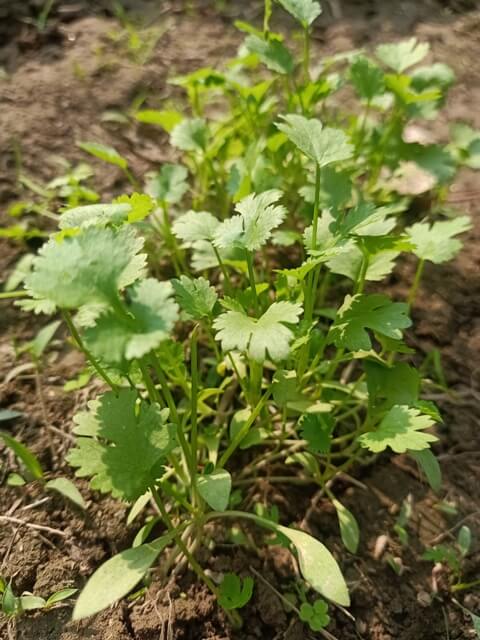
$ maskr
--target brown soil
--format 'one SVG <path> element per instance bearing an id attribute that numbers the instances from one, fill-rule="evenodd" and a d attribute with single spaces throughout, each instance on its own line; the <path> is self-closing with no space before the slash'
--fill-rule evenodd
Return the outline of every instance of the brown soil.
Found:
<path id="1" fill-rule="evenodd" d="M 349 555 L 341 548 L 335 514 L 327 502 L 316 500 L 315 490 L 259 484 L 256 499 L 279 505 L 284 522 L 301 524 L 337 554 L 351 587 L 353 620 L 337 610 L 329 630 L 340 640 L 415 640 L 473 638 L 470 622 L 446 592 L 446 574 L 432 575 L 432 565 L 419 558 L 426 544 L 453 537 L 449 530 L 466 517 L 474 535 L 474 546 L 466 564 L 464 581 L 478 579 L 480 567 L 480 499 L 477 486 L 480 475 L 479 395 L 480 391 L 480 222 L 475 200 L 467 195 L 479 187 L 477 175 L 464 172 L 450 195 L 473 215 L 474 226 L 458 259 L 452 264 L 428 268 L 414 313 L 415 327 L 408 339 L 426 354 L 436 347 L 442 351 L 444 369 L 453 393 L 440 399 L 444 420 L 439 450 L 444 476 L 443 498 L 458 505 L 458 516 L 444 517 L 435 506 L 438 501 L 404 457 L 386 458 L 355 473 L 365 488 L 346 482 L 335 489 L 359 520 L 363 538 L 357 556 Z M 125 127 L 100 120 L 105 111 L 126 110 L 140 92 L 146 91 L 154 105 L 169 99 L 173 89 L 165 82 L 168 75 L 215 62 L 233 53 L 240 37 L 229 25 L 232 17 L 254 18 L 260 14 L 255 4 L 227 8 L 228 18 L 219 17 L 208 1 L 187 16 L 181 2 L 161 3 L 160 20 L 165 30 L 149 63 L 140 67 L 114 49 L 108 34 L 118 26 L 100 3 L 58 2 L 46 33 L 39 35 L 24 19 L 38 14 L 38 2 L 0 4 L 0 14 L 9 18 L 0 31 L 0 63 L 9 75 L 0 82 L 0 200 L 2 206 L 22 196 L 16 183 L 14 149 L 20 147 L 24 170 L 38 180 L 53 178 L 56 172 L 50 156 L 57 153 L 73 161 L 83 158 L 74 141 L 93 139 L 116 145 L 139 174 L 165 159 L 161 135 L 153 139 L 151 129 Z M 313 637 L 262 582 L 257 581 L 254 597 L 244 611 L 245 627 L 233 634 L 211 596 L 187 574 L 162 589 L 154 578 L 146 596 L 135 602 L 125 602 L 84 623 L 71 623 L 69 607 L 22 617 L 15 626 L 18 640 L 187 640 L 252 640 L 256 638 L 298 640 Z M 0 574 L 12 579 L 16 591 L 28 590 L 44 596 L 69 584 L 80 587 L 100 562 L 131 543 L 136 527 L 125 527 L 126 507 L 91 492 L 85 482 L 76 482 L 88 504 L 85 515 L 53 495 L 29 510 L 24 508 L 46 497 L 36 484 L 16 489 L 0 486 L 0 513 L 61 531 L 42 531 L 5 523 L 0 530 Z M 465 119 L 480 127 L 480 117 L 474 108 L 480 101 L 480 12 L 467 13 L 476 3 L 462 2 L 330 1 L 315 35 L 319 50 L 330 53 L 413 34 L 431 43 L 435 59 L 453 65 L 458 81 L 441 122 L 435 124 L 435 135 L 443 136 L 447 119 Z M 73 475 L 63 461 L 73 413 L 96 389 L 66 395 L 62 384 L 80 370 L 83 363 L 57 340 L 41 373 L 42 407 L 30 368 L 21 370 L 11 343 L 32 337 L 32 321 L 3 303 L 0 314 L 0 407 L 20 410 L 24 417 L 10 427 L 16 435 L 33 449 L 50 475 Z M 294 569 L 289 554 L 277 546 L 255 553 L 231 545 L 216 532 L 214 552 L 204 553 L 203 565 L 213 572 L 257 570 L 280 591 L 288 591 Z M 410 546 L 402 547 L 392 530 L 400 507 L 406 498 L 412 500 L 414 515 L 409 525 Z M 105 198 L 123 188 L 122 176 L 95 162 L 97 188 Z M 391 280 L 391 290 L 404 293 L 412 277 L 413 265 L 407 260 Z M 0 273 L 7 275 L 18 256 L 18 247 L 2 242 Z M 479 592 L 457 593 L 457 600 L 480 614 Z M 386 561 L 387 553 L 402 560 L 403 576 L 397 576 Z M 46 421 L 66 435 L 54 434 L 52 458 L 45 427 Z M 1 479 L 16 464 L 7 451 Z M 375 553 L 381 536 L 387 536 L 385 552 L 377 558 Z M 7 621 L 0 618 L 0 638 L 7 638 Z M 438 597 L 430 598 L 434 578 L 440 584 Z M 170 619 L 172 635 L 160 634 Z M 339 8 L 344 18 L 333 20 Z"/>

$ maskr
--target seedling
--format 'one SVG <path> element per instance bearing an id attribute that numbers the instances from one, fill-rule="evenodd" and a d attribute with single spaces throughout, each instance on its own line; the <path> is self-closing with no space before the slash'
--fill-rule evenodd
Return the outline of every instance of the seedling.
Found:
<path id="1" fill-rule="evenodd" d="M 19 596 L 16 596 L 10 583 L 7 583 L 0 575 L 0 586 L 1 610 L 3 614 L 11 618 L 17 618 L 29 611 L 40 610 L 47 610 L 72 597 L 78 590 L 74 588 L 68 588 L 62 589 L 53 593 L 46 599 L 26 591 Z"/>
<path id="2" fill-rule="evenodd" d="M 271 2 L 266 2 L 263 31 L 242 23 L 237 26 L 247 34 L 239 55 L 221 70 L 202 69 L 172 81 L 184 89 L 190 105 L 186 114 L 172 108 L 138 111 L 135 119 L 167 131 L 180 160 L 146 177 L 146 193 L 141 192 L 142 177 L 134 176 L 126 158 L 113 148 L 90 142 L 78 145 L 85 151 L 121 169 L 137 192 L 110 203 L 76 207 L 60 215 L 59 230 L 40 250 L 25 281 L 25 298 L 17 304 L 36 313 L 60 313 L 75 343 L 105 388 L 75 419 L 76 444 L 67 457 L 79 476 L 89 478 L 92 488 L 133 504 L 135 519 L 152 499 L 165 529 L 160 537 L 151 540 L 153 528 L 148 520 L 132 547 L 111 558 L 92 575 L 75 605 L 75 620 L 97 613 L 134 589 L 168 546 L 170 561 L 185 562 L 216 596 L 235 626 L 242 624 L 237 609 L 251 597 L 252 582 L 230 575 L 219 588 L 195 557 L 210 521 L 246 520 L 267 530 L 296 554 L 302 580 L 325 599 L 348 607 L 348 588 L 336 559 L 318 539 L 282 523 L 282 514 L 252 512 L 244 500 L 243 488 L 259 481 L 318 485 L 337 510 L 341 538 L 348 552 L 356 554 L 361 533 L 354 515 L 336 498 L 334 482 L 340 474 L 384 451 L 407 454 L 416 460 L 434 490 L 440 489 L 440 470 L 430 446 L 437 440 L 435 425 L 441 418 L 435 406 L 421 399 L 422 381 L 404 337 L 426 262 L 439 263 L 454 257 L 461 245 L 458 236 L 469 229 L 470 221 L 442 210 L 447 185 L 472 152 L 473 141 L 456 153 L 451 148 L 404 141 L 409 120 L 436 117 L 454 77 L 447 65 L 418 67 L 429 47 L 415 40 L 378 47 L 374 58 L 355 52 L 322 60 L 322 67 L 313 76 L 309 34 L 320 9 L 318 1 L 279 2 L 301 23 L 304 45 L 299 61 L 281 35 L 270 31 Z M 432 206 L 410 227 L 404 219 L 416 194 L 398 193 L 388 182 L 404 170 L 404 162 L 429 173 Z M 391 274 L 401 253 L 418 257 L 418 269 L 406 302 L 368 291 L 369 283 L 382 281 Z M 313 630 L 329 624 L 324 600 L 304 605 L 301 614 Z M 346 112 L 336 93 L 349 84 L 362 104 Z M 283 469 L 278 477 L 269 473 L 272 464 Z M 210 119 L 208 106 L 221 103 Z M 248 464 L 239 463 L 240 450 Z"/>

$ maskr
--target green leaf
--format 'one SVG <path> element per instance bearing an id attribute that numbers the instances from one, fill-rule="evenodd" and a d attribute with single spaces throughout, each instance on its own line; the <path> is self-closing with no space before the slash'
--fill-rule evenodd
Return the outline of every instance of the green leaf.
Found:
<path id="1" fill-rule="evenodd" d="M 128 161 L 120 155 L 117 150 L 112 147 L 98 143 L 92 142 L 78 142 L 77 146 L 84 151 L 103 161 L 116 166 L 125 171 L 128 167 Z"/>
<path id="2" fill-rule="evenodd" d="M 350 67 L 350 78 L 353 85 L 359 96 L 368 102 L 371 102 L 375 96 L 382 95 L 385 90 L 384 75 L 381 69 L 374 63 L 364 56 L 357 56 Z"/>
<path id="3" fill-rule="evenodd" d="M 42 609 L 46 606 L 46 602 L 44 598 L 27 593 L 20 596 L 20 606 L 23 611 L 31 611 L 35 610 Z"/>
<path id="4" fill-rule="evenodd" d="M 47 347 L 53 338 L 61 323 L 60 321 L 55 321 L 48 324 L 39 331 L 34 339 L 21 346 L 20 352 L 27 351 L 36 359 L 39 360 Z"/>
<path id="5" fill-rule="evenodd" d="M 172 538 L 172 534 L 167 534 L 150 543 L 141 545 L 124 551 L 114 556 L 98 568 L 88 581 L 77 600 L 73 613 L 73 620 L 79 620 L 97 613 L 110 606 L 128 594 L 142 578 L 164 548 L 168 545 Z"/>
<path id="6" fill-rule="evenodd" d="M 286 209 L 281 205 L 276 204 L 283 194 L 277 190 L 269 190 L 259 194 L 250 194 L 239 202 L 235 207 L 238 214 L 224 221 L 216 227 L 213 242 L 219 248 L 226 249 L 240 247 L 252 251 L 260 249 L 272 235 L 272 230 L 278 227 L 283 221 L 287 213 Z"/>
<path id="7" fill-rule="evenodd" d="M 135 115 L 136 120 L 143 123 L 159 126 L 164 129 L 169 134 L 175 126 L 182 122 L 183 117 L 179 112 L 172 110 L 147 110 L 138 111 Z"/>
<path id="8" fill-rule="evenodd" d="M 217 469 L 210 474 L 202 475 L 197 477 L 197 487 L 201 496 L 211 508 L 217 511 L 224 511 L 228 505 L 231 491 L 232 481 L 230 473 L 224 469 Z"/>
<path id="9" fill-rule="evenodd" d="M 461 556 L 465 557 L 468 555 L 471 548 L 472 540 L 472 536 L 471 529 L 467 525 L 463 525 L 460 529 L 458 533 L 457 540 L 457 544 L 459 548 Z"/>
<path id="10" fill-rule="evenodd" d="M 59 602 L 63 601 L 71 597 L 77 593 L 78 589 L 74 588 L 66 588 L 55 592 L 47 599 L 46 604 L 46 608 L 52 607 Z"/>
<path id="11" fill-rule="evenodd" d="M 59 228 L 63 230 L 76 228 L 83 229 L 94 226 L 106 226 L 110 224 L 119 226 L 127 221 L 129 213 L 132 208 L 130 204 L 117 202 L 109 204 L 95 204 L 76 207 L 65 211 L 61 216 L 59 222 Z"/>
<path id="12" fill-rule="evenodd" d="M 30 253 L 26 253 L 17 261 L 13 270 L 5 282 L 4 291 L 7 292 L 13 291 L 17 289 L 31 270 L 34 259 L 34 254 Z"/>
<path id="13" fill-rule="evenodd" d="M 376 49 L 376 55 L 385 65 L 391 68 L 399 74 L 403 73 L 405 70 L 421 61 L 427 54 L 430 48 L 428 43 L 417 43 L 417 38 L 413 38 L 397 43 L 379 45 Z"/>
<path id="14" fill-rule="evenodd" d="M 197 242 L 212 241 L 216 230 L 220 223 L 218 219 L 209 212 L 202 211 L 198 212 L 194 211 L 189 211 L 176 219 L 173 225 L 173 233 L 186 244 L 190 245 Z"/>
<path id="15" fill-rule="evenodd" d="M 283 323 L 297 324 L 302 310 L 301 304 L 296 304 L 285 301 L 273 303 L 259 319 L 253 318 L 240 311 L 229 311 L 217 317 L 213 326 L 217 330 L 216 339 L 221 341 L 223 350 L 227 352 L 236 349 L 247 353 L 250 358 L 261 363 L 269 356 L 274 362 L 288 358 L 290 342 L 293 338 L 293 332 Z"/>
<path id="16" fill-rule="evenodd" d="M 224 577 L 219 589 L 220 596 L 219 594 L 218 602 L 224 609 L 229 610 L 241 608 L 245 606 L 251 598 L 253 593 L 254 583 L 253 579 L 249 576 L 242 580 L 240 577 L 233 573 L 227 573 Z"/>
<path id="17" fill-rule="evenodd" d="M 149 195 L 137 193 L 134 193 L 130 195 L 123 195 L 115 199 L 113 203 L 126 204 L 131 205 L 127 215 L 127 223 L 134 223 L 142 220 L 150 214 L 154 207 L 154 203 Z"/>
<path id="18" fill-rule="evenodd" d="M 59 493 L 77 506 L 82 509 L 86 509 L 86 504 L 81 494 L 73 482 L 66 478 L 56 478 L 49 481 L 45 484 L 45 488 L 53 490 Z"/>
<path id="19" fill-rule="evenodd" d="M 416 461 L 426 477 L 430 486 L 435 493 L 439 493 L 442 486 L 442 475 L 440 466 L 438 460 L 430 449 L 424 449 L 420 451 L 410 451 L 409 455 Z"/>
<path id="20" fill-rule="evenodd" d="M 343 576 L 335 559 L 328 549 L 320 542 L 305 532 L 279 525 L 273 527 L 287 537 L 297 550 L 300 569 L 304 578 L 315 590 L 326 598 L 343 606 L 350 606 L 350 600 L 348 589 Z"/>
<path id="21" fill-rule="evenodd" d="M 0 422 L 13 420 L 23 416 L 24 415 L 20 412 L 7 409 L 0 409 Z"/>
<path id="22" fill-rule="evenodd" d="M 342 541 L 347 550 L 354 554 L 356 553 L 358 548 L 360 535 L 359 527 L 355 517 L 345 506 L 335 499 L 332 501 L 337 513 Z"/>
<path id="23" fill-rule="evenodd" d="M 208 129 L 206 121 L 201 118 L 184 119 L 172 129 L 170 136 L 170 141 L 173 146 L 184 151 L 205 151 L 208 139 Z"/>
<path id="24" fill-rule="evenodd" d="M 37 458 L 27 447 L 5 432 L 0 431 L 0 438 L 5 442 L 3 443 L 13 451 L 17 458 L 19 458 L 26 468 L 34 478 L 39 479 L 43 478 L 43 473 L 41 465 Z"/>
<path id="25" fill-rule="evenodd" d="M 406 233 L 411 240 L 414 246 L 413 252 L 421 259 L 430 261 L 437 264 L 445 262 L 452 259 L 462 247 L 462 242 L 454 236 L 456 236 L 467 231 L 472 228 L 471 219 L 467 216 L 463 216 L 450 220 L 435 222 L 431 225 L 425 222 L 417 223 L 406 229 Z"/>
<path id="26" fill-rule="evenodd" d="M 408 305 L 404 303 L 394 303 L 387 297 L 381 294 L 366 295 L 362 294 L 357 294 L 353 296 L 347 295 L 343 304 L 337 312 L 336 318 L 329 332 L 329 342 L 333 342 L 338 347 L 345 347 L 353 351 L 363 350 L 368 351 L 373 347 L 367 329 L 385 336 L 398 340 L 402 339 L 402 330 L 412 325 L 408 314 Z"/>
<path id="27" fill-rule="evenodd" d="M 160 171 L 149 175 L 146 185 L 146 191 L 149 195 L 157 200 L 171 204 L 176 204 L 180 202 L 187 191 L 189 187 L 187 180 L 188 174 L 188 170 L 183 165 L 166 163 L 161 167 Z"/>
<path id="28" fill-rule="evenodd" d="M 209 281 L 202 277 L 191 279 L 183 275 L 178 279 L 171 280 L 175 292 L 177 301 L 182 309 L 190 319 L 201 320 L 212 315 L 212 312 L 218 298 L 214 287 L 210 286 Z"/>
<path id="29" fill-rule="evenodd" d="M 320 453 L 325 454 L 330 451 L 332 438 L 332 433 L 334 426 L 334 420 L 329 414 L 313 413 L 307 413 L 302 416 L 300 423 L 301 433 L 301 437 L 307 441 L 309 450 L 315 453 Z"/>
<path id="30" fill-rule="evenodd" d="M 321 13 L 322 11 L 320 3 L 315 0 L 278 0 L 285 10 L 287 11 L 305 28 L 309 27 Z"/>
<path id="31" fill-rule="evenodd" d="M 477 638 L 479 638 L 480 640 L 480 617 L 476 615 L 469 611 L 472 622 L 475 633 L 476 631 Z"/>
<path id="32" fill-rule="evenodd" d="M 301 605 L 299 617 L 304 622 L 306 622 L 313 631 L 319 631 L 329 625 L 330 617 L 328 614 L 328 604 L 324 601 L 319 599 L 312 605 L 306 602 Z"/>
<path id="33" fill-rule="evenodd" d="M 138 253 L 143 246 L 143 240 L 136 237 L 135 233 L 131 227 L 123 227 L 118 230 L 97 228 L 86 229 L 84 233 L 58 242 L 52 239 L 41 248 L 34 262 L 34 268 L 25 281 L 26 287 L 33 298 L 47 301 L 61 308 L 71 309 L 93 303 L 104 303 L 116 299 L 119 289 L 136 280 L 143 270 L 146 255 Z"/>
<path id="34" fill-rule="evenodd" d="M 320 121 L 316 119 L 308 119 L 303 116 L 294 114 L 290 114 L 282 117 L 284 122 L 276 124 L 277 128 L 286 134 L 291 141 L 309 158 L 318 164 L 319 167 L 324 167 L 330 164 L 348 159 L 353 156 L 353 147 L 348 141 L 346 134 L 341 130 L 328 127 L 324 127 Z"/>
<path id="35" fill-rule="evenodd" d="M 135 500 L 146 492 L 152 481 L 152 475 L 164 458 L 175 446 L 174 428 L 167 423 L 167 411 L 161 411 L 157 405 L 152 405 L 142 399 L 139 403 L 136 391 L 129 389 L 122 389 L 118 393 L 106 392 L 95 406 L 91 418 L 99 423 L 96 430 L 98 438 L 84 437 L 77 438 L 76 447 L 70 451 L 67 457 L 68 462 L 77 469 L 76 476 L 81 477 L 92 476 L 91 487 L 104 493 L 111 492 L 113 496 L 130 501 Z"/>
<path id="36" fill-rule="evenodd" d="M 389 447 L 396 453 L 404 453 L 408 450 L 419 451 L 429 448 L 429 443 L 436 441 L 438 437 L 422 431 L 431 427 L 435 422 L 428 416 L 422 415 L 419 410 L 403 405 L 395 405 L 388 412 L 375 430 L 361 435 L 358 440 L 362 446 L 377 454 Z"/>
<path id="37" fill-rule="evenodd" d="M 379 406 L 383 409 L 390 409 L 394 404 L 414 406 L 418 399 L 420 387 L 420 376 L 417 370 L 411 367 L 406 362 L 399 362 L 390 367 L 372 360 L 366 360 L 363 365 L 367 376 L 367 385 L 369 396 L 369 402 L 371 406 L 376 408 Z"/>
<path id="38" fill-rule="evenodd" d="M 171 333 L 178 316 L 178 307 L 172 298 L 173 289 L 170 282 L 160 282 L 153 278 L 148 278 L 141 281 L 127 290 L 129 300 L 126 306 L 129 314 L 121 318 L 116 312 L 110 311 L 100 316 L 95 325 L 85 330 L 85 340 L 95 355 L 107 362 L 116 363 L 142 357 L 159 346 L 161 342 L 167 339 Z"/>
<path id="39" fill-rule="evenodd" d="M 245 46 L 248 51 L 257 55 L 261 62 L 270 70 L 280 74 L 284 74 L 288 75 L 293 73 L 295 66 L 295 62 L 291 53 L 282 42 L 274 37 L 271 37 L 268 41 L 254 34 L 250 34 L 245 40 Z"/>

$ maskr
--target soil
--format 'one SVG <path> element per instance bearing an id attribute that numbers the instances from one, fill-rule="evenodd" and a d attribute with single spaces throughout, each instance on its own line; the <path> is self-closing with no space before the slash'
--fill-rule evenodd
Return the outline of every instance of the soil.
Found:
<path id="1" fill-rule="evenodd" d="M 408 340 L 425 354 L 439 348 L 451 393 L 438 395 L 444 418 L 438 450 L 444 476 L 442 497 L 459 510 L 453 517 L 440 512 L 437 499 L 404 456 L 388 457 L 354 472 L 357 483 L 342 479 L 335 491 L 358 518 L 363 537 L 357 555 L 349 555 L 341 548 L 335 513 L 326 501 L 318 500 L 314 488 L 295 488 L 259 482 L 256 498 L 278 505 L 284 522 L 299 524 L 324 542 L 338 556 L 352 591 L 351 617 L 335 609 L 329 631 L 340 640 L 426 640 L 474 638 L 470 620 L 447 592 L 447 575 L 420 558 L 424 545 L 453 539 L 461 521 L 470 525 L 475 540 L 462 577 L 468 583 L 480 574 L 480 408 L 480 221 L 477 204 L 478 174 L 462 172 L 449 197 L 472 215 L 474 226 L 459 257 L 452 264 L 428 267 L 413 315 L 415 323 Z M 84 160 L 74 141 L 92 139 L 116 146 L 139 175 L 167 158 L 162 136 L 140 126 L 125 126 L 104 116 L 112 111 L 125 112 L 141 94 L 155 107 L 175 96 L 166 77 L 207 64 L 212 65 L 234 52 L 240 38 L 231 25 L 232 18 L 256 19 L 261 15 L 256 3 L 230 3 L 221 16 L 211 2 L 198 2 L 188 11 L 183 2 L 129 2 L 156 23 L 161 33 L 150 60 L 140 66 L 112 41 L 112 33 L 119 28 L 106 3 L 57 1 L 42 34 L 31 24 L 42 2 L 0 2 L 0 64 L 6 72 L 0 82 L 0 204 L 4 212 L 10 203 L 24 196 L 15 180 L 19 161 L 27 174 L 40 182 L 55 177 L 55 154 L 73 161 Z M 4 522 L 0 531 L 0 575 L 11 578 L 16 592 L 26 590 L 45 596 L 65 586 L 81 587 L 94 569 L 112 554 L 130 545 L 136 528 L 125 526 L 126 506 L 91 492 L 85 482 L 75 480 L 88 505 L 84 514 L 33 483 L 16 489 L 2 482 L 15 463 L 5 450 L 0 489 L 0 514 L 51 528 L 46 531 Z M 241 632 L 233 632 L 211 596 L 188 573 L 161 587 L 155 573 L 147 595 L 135 601 L 125 601 L 91 620 L 72 624 L 70 606 L 21 617 L 12 631 L 0 617 L 0 637 L 24 640 L 253 640 L 257 638 L 296 640 L 319 637 L 307 631 L 263 582 L 257 580 L 254 596 L 243 612 L 245 624 Z M 431 133 L 441 139 L 445 134 L 447 120 L 463 119 L 480 128 L 480 114 L 473 109 L 480 101 L 480 11 L 476 2 L 332 0 L 324 3 L 325 11 L 314 34 L 318 54 L 342 51 L 412 34 L 431 43 L 434 58 L 452 65 L 458 77 L 444 114 Z M 37 454 L 49 476 L 73 476 L 63 459 L 70 444 L 71 415 L 96 391 L 90 386 L 74 394 L 63 391 L 63 384 L 82 368 L 82 359 L 65 347 L 60 333 L 40 374 L 40 392 L 26 357 L 18 359 L 12 345 L 34 335 L 33 321 L 4 303 L 0 312 L 0 407 L 20 411 L 23 417 L 14 423 L 2 423 Z M 217 531 L 211 534 L 216 546 L 200 559 L 213 576 L 231 570 L 246 575 L 254 569 L 279 591 L 288 591 L 295 568 L 288 553 L 280 547 L 264 547 L 257 553 L 234 546 Z M 95 161 L 95 186 L 106 199 L 124 188 L 122 175 Z M 401 546 L 393 529 L 401 506 L 406 499 L 413 505 L 408 547 Z M 393 295 L 405 293 L 413 276 L 413 264 L 406 260 L 388 283 Z M 0 273 L 8 275 L 23 248 L 2 241 Z M 480 614 L 480 592 L 472 590 L 456 594 L 456 601 Z M 386 559 L 396 557 L 401 575 L 395 573 Z M 48 435 L 46 423 L 58 430 Z"/>

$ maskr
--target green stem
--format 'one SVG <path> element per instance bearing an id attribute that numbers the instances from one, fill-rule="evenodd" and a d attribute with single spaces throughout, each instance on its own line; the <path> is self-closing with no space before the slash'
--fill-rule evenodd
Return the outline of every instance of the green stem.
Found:
<path id="1" fill-rule="evenodd" d="M 263 367 L 261 363 L 259 363 L 252 359 L 249 360 L 250 378 L 250 405 L 255 406 L 259 400 L 261 392 L 262 381 L 263 373 Z"/>
<path id="2" fill-rule="evenodd" d="M 192 496 L 196 495 L 196 478 L 198 458 L 198 422 L 197 418 L 198 390 L 198 330 L 195 326 L 191 336 L 191 414 L 190 418 L 191 430 L 191 443 L 192 465 L 191 474 Z"/>
<path id="3" fill-rule="evenodd" d="M 264 0 L 264 11 L 263 28 L 263 32 L 265 40 L 269 41 L 269 23 L 272 12 L 272 0 Z"/>
<path id="4" fill-rule="evenodd" d="M 18 291 L 4 292 L 0 293 L 0 300 L 5 299 L 9 299 L 16 298 L 25 297 L 29 295 L 28 291 L 20 290 L 16 290 Z"/>
<path id="5" fill-rule="evenodd" d="M 143 380 L 148 393 L 149 398 L 152 403 L 157 403 L 161 406 L 163 405 L 160 394 L 155 385 L 152 379 L 147 365 L 142 360 L 138 360 L 139 367 L 141 371 Z"/>
<path id="6" fill-rule="evenodd" d="M 307 25 L 304 30 L 304 43 L 303 64 L 304 74 L 306 83 L 310 83 L 310 74 L 309 70 L 310 64 L 310 29 Z"/>
<path id="7" fill-rule="evenodd" d="M 408 296 L 407 303 L 410 308 L 414 303 L 420 282 L 422 277 L 425 264 L 425 259 L 420 259 L 418 263 L 414 279 Z"/>
<path id="8" fill-rule="evenodd" d="M 222 469 L 240 444 L 259 415 L 266 403 L 271 393 L 271 389 L 268 389 L 261 399 L 259 401 L 248 419 L 237 433 L 226 450 L 221 457 L 217 467 Z"/>
<path id="9" fill-rule="evenodd" d="M 367 251 L 361 246 L 363 257 L 361 267 L 358 278 L 357 285 L 355 293 L 359 294 L 363 292 L 365 285 L 366 277 L 369 265 L 369 255 Z"/>
<path id="10" fill-rule="evenodd" d="M 230 283 L 230 278 L 228 272 L 219 252 L 217 248 L 212 244 L 213 249 L 224 278 L 224 283 L 225 291 L 229 296 L 232 293 Z"/>
<path id="11" fill-rule="evenodd" d="M 253 260 L 251 252 L 246 249 L 245 252 L 248 270 L 250 285 L 253 295 L 254 307 L 257 317 L 259 316 L 260 310 L 259 302 L 256 289 L 255 276 L 254 268 L 253 264 Z"/>
<path id="12" fill-rule="evenodd" d="M 110 386 L 116 394 L 118 390 L 117 385 L 112 381 L 110 377 L 97 360 L 84 344 L 82 339 L 79 334 L 68 311 L 64 310 L 62 313 L 63 318 L 67 326 L 79 349 L 85 356 L 101 378 Z"/>

